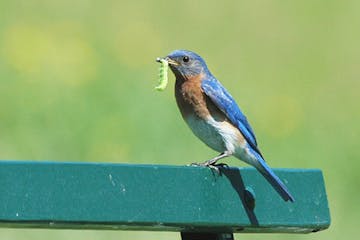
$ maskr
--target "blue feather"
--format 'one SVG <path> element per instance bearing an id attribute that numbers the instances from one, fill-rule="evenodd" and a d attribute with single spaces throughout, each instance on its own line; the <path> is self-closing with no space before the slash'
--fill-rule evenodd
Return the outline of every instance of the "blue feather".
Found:
<path id="1" fill-rule="evenodd" d="M 249 123 L 248 122 L 246 116 L 242 112 L 237 104 L 233 98 L 221 84 L 217 79 L 213 78 L 207 78 L 202 81 L 201 86 L 204 92 L 220 110 L 224 113 L 234 126 L 236 126 L 241 132 L 251 147 L 261 156 L 260 150 L 258 149 L 255 135 Z"/>
<path id="2" fill-rule="evenodd" d="M 252 164 L 265 178 L 273 187 L 285 201 L 286 201 L 290 200 L 291 202 L 295 201 L 293 197 L 290 193 L 287 188 L 284 184 L 268 165 L 267 165 L 265 161 L 259 154 L 254 151 L 250 149 L 250 152 L 254 155 L 257 160 L 257 161 Z"/>
<path id="3" fill-rule="evenodd" d="M 294 202 L 294 199 L 280 179 L 278 178 L 272 170 L 266 163 L 257 146 L 257 143 L 255 135 L 251 127 L 246 118 L 233 98 L 221 84 L 219 81 L 214 78 L 207 78 L 202 81 L 201 86 L 204 92 L 220 110 L 224 113 L 234 126 L 236 126 L 241 132 L 247 141 L 248 147 L 255 160 L 251 163 L 265 178 L 274 188 L 281 196 L 285 201 L 289 200 Z"/>

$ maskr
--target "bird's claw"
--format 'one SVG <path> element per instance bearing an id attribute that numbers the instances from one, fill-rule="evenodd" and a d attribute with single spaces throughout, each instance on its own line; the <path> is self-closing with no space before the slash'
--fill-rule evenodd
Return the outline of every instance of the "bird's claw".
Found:
<path id="1" fill-rule="evenodd" d="M 197 162 L 186 165 L 188 166 L 205 166 L 200 164 L 202 163 L 195 163 Z"/>
<path id="2" fill-rule="evenodd" d="M 219 167 L 216 165 L 208 165 L 207 167 L 211 169 L 211 170 L 215 170 L 217 174 L 221 175 L 220 167 Z"/>
<path id="3" fill-rule="evenodd" d="M 211 169 L 216 171 L 219 175 L 220 173 L 221 175 L 220 168 L 226 167 L 230 167 L 227 164 L 223 163 L 216 164 L 212 164 L 208 161 L 200 163 L 192 163 L 187 166 L 191 166 L 206 167 L 207 167 Z"/>
<path id="4" fill-rule="evenodd" d="M 215 166 L 207 161 L 205 162 L 198 163 L 196 162 L 189 164 L 187 165 L 189 166 L 193 166 L 206 167 Z"/>
<path id="5" fill-rule="evenodd" d="M 214 166 L 224 168 L 229 168 L 229 165 L 225 163 L 219 163 L 217 164 L 212 165 Z"/>

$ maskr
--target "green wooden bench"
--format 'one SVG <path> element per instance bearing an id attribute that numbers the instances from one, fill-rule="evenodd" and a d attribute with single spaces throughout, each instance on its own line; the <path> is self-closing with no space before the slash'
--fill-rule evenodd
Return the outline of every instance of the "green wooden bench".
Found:
<path id="1" fill-rule="evenodd" d="M 264 233 L 307 233 L 327 229 L 330 224 L 330 216 L 323 178 L 321 171 L 314 169 L 275 169 L 276 174 L 284 181 L 295 198 L 295 203 L 284 202 L 260 174 L 254 168 L 222 168 L 220 174 L 208 168 L 183 166 L 115 164 L 91 163 L 14 161 L 0 161 L 0 226 L 16 228 L 51 228 L 142 230 L 181 232 L 182 239 L 233 239 L 233 233 L 251 232 Z"/>

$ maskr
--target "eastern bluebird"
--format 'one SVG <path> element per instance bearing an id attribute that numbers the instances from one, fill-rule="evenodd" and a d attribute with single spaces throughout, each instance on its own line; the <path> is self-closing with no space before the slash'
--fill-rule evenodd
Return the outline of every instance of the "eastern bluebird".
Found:
<path id="1" fill-rule="evenodd" d="M 185 50 L 175 50 L 165 57 L 170 67 L 176 78 L 175 89 L 175 95 L 178 106 L 183 118 L 194 134 L 207 145 L 211 148 L 221 153 L 219 156 L 200 164 L 204 166 L 214 166 L 218 160 L 230 156 L 234 156 L 255 167 L 275 189 L 285 201 L 294 201 L 294 199 L 283 182 L 278 178 L 272 170 L 266 163 L 258 147 L 255 135 L 251 127 L 246 118 L 233 98 L 215 77 L 210 72 L 205 62 L 200 56 L 193 52 Z"/>

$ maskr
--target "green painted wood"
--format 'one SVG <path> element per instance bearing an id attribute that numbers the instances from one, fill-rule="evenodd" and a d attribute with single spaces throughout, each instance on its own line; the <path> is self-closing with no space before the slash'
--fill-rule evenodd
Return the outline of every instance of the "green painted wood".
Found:
<path id="1" fill-rule="evenodd" d="M 314 169 L 275 169 L 276 174 L 284 181 L 295 198 L 296 202 L 284 202 L 256 170 L 252 168 L 232 168 L 222 169 L 220 174 L 208 168 L 183 166 L 109 164 L 87 163 L 38 162 L 0 161 L 0 227 L 16 227 L 116 229 L 195 232 L 283 232 L 304 233 L 326 229 L 330 224 L 330 216 L 323 178 L 321 171 Z M 255 201 L 251 202 L 251 192 L 255 194 Z"/>

